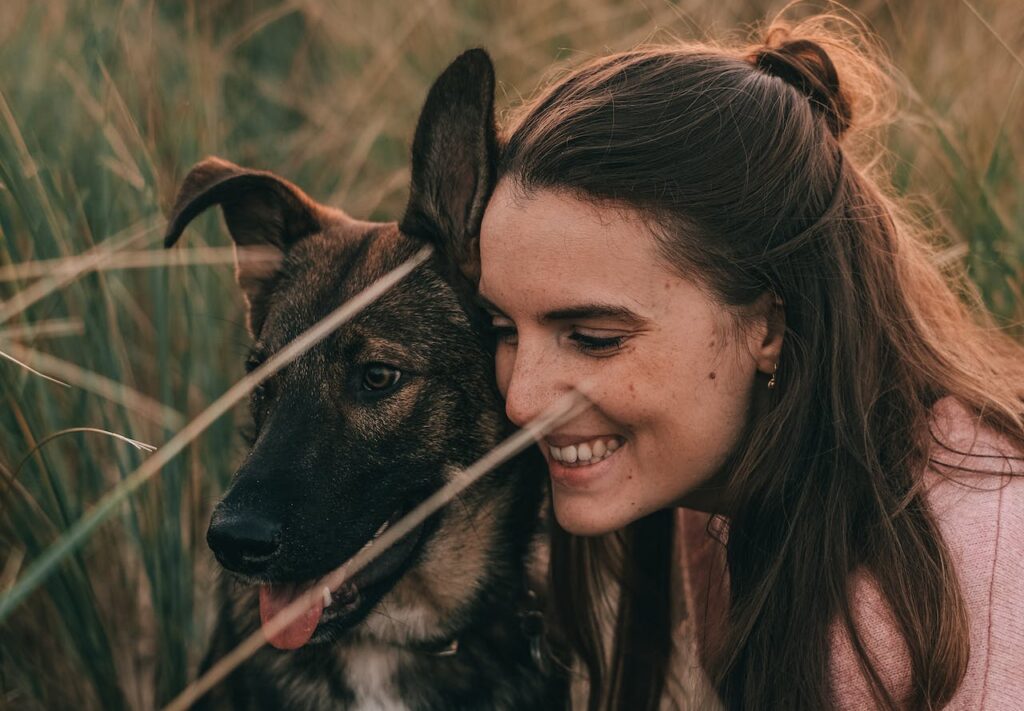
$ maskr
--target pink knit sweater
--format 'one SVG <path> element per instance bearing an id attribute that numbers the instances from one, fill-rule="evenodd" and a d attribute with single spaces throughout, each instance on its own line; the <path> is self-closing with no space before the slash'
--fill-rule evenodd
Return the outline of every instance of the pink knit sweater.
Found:
<path id="1" fill-rule="evenodd" d="M 951 397 L 938 402 L 933 411 L 932 432 L 941 443 L 933 446 L 930 465 L 924 476 L 928 502 L 953 559 L 967 610 L 970 636 L 970 655 L 966 674 L 947 710 L 1024 711 L 1024 460 L 1007 458 L 1023 455 L 1007 438 L 977 424 L 977 418 Z M 721 545 L 707 534 L 708 515 L 680 508 L 677 559 L 681 562 L 674 582 L 690 614 L 680 609 L 676 622 L 678 699 L 691 698 L 668 705 L 711 708 L 706 681 L 695 661 L 704 658 L 707 643 L 724 620 L 728 584 Z M 875 666 L 896 698 L 903 698 L 909 692 L 910 678 L 906 649 L 880 592 L 868 574 L 856 574 L 851 583 L 855 622 Z M 835 708 L 852 710 L 871 709 L 872 698 L 851 643 L 838 621 L 833 628 L 830 672 Z M 954 465 L 974 471 L 957 471 L 939 463 Z"/>

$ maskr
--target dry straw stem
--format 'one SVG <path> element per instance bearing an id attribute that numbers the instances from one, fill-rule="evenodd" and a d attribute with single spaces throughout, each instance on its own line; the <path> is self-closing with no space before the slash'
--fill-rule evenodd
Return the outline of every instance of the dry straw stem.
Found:
<path id="1" fill-rule="evenodd" d="M 63 387 L 71 387 L 69 383 L 63 381 L 45 374 L 33 368 L 29 365 L 21 360 L 1 350 L 0 351 L 0 357 L 9 361 L 17 365 L 32 374 Z"/>
<path id="2" fill-rule="evenodd" d="M 299 597 L 222 658 L 165 707 L 163 711 L 181 711 L 187 709 L 233 670 L 265 645 L 268 638 L 274 636 L 306 612 L 310 605 L 309 595 L 321 595 L 323 586 L 333 592 L 352 576 L 374 560 L 483 476 L 538 441 L 543 435 L 579 414 L 590 406 L 581 391 L 573 390 L 560 398 L 546 411 L 509 437 L 469 467 L 459 472 L 448 482 L 384 532 L 372 545 L 363 548 L 351 559 L 327 575 L 305 595 Z"/>
<path id="3" fill-rule="evenodd" d="M 1012 47 L 1007 42 L 992 26 L 981 14 L 972 3 L 967 0 L 960 0 L 963 4 L 985 28 L 1017 63 L 1024 70 L 1024 58 L 1016 53 Z"/>
<path id="4" fill-rule="evenodd" d="M 0 303 L 0 324 L 4 323 L 47 296 L 71 283 L 84 274 L 97 269 L 116 252 L 139 242 L 149 240 L 162 235 L 163 217 L 150 216 L 137 222 L 116 235 L 98 244 L 80 257 L 72 258 L 72 263 L 67 271 L 61 271 L 41 279 L 4 302 Z"/>
<path id="5" fill-rule="evenodd" d="M 65 319 L 51 319 L 23 325 L 0 328 L 0 339 L 15 340 L 25 340 L 48 337 L 56 337 L 80 335 L 84 335 L 84 324 L 82 320 L 77 318 L 69 318 Z"/>
<path id="6" fill-rule="evenodd" d="M 156 450 L 155 446 L 140 441 L 121 434 L 100 428 L 88 427 L 73 427 L 51 433 L 40 440 L 24 455 L 12 472 L 0 471 L 3 476 L 0 482 L 0 502 L 4 499 L 7 486 L 15 484 L 20 471 L 33 455 L 42 447 L 49 442 L 60 437 L 74 433 L 88 433 L 105 435 L 126 443 L 137 449 L 148 452 L 152 452 Z M 0 584 L 0 592 L 4 592 L 14 584 L 13 572 L 11 579 L 5 584 Z"/>
<path id="7" fill-rule="evenodd" d="M 157 447 L 140 441 L 121 434 L 100 428 L 88 427 L 74 427 L 52 433 L 39 440 L 23 457 L 11 475 L 16 478 L 21 469 L 31 456 L 43 446 L 49 442 L 62 436 L 74 433 L 91 433 L 105 435 L 119 440 L 128 444 L 137 449 L 148 452 L 156 451 Z"/>
<path id="8" fill-rule="evenodd" d="M 2 573 L 0 573 L 0 592 L 3 592 L 10 588 L 14 581 L 25 555 L 25 549 L 19 547 L 11 551 L 4 566 Z"/>
<path id="9" fill-rule="evenodd" d="M 182 413 L 124 384 L 57 357 L 14 342 L 6 342 L 0 352 L 0 356 L 12 360 L 36 375 L 66 387 L 75 386 L 118 404 L 152 422 L 173 429 L 181 428 L 187 420 Z M 31 366 L 35 366 L 48 373 L 37 371 Z"/>
<path id="10" fill-rule="evenodd" d="M 91 271 L 102 271 L 197 265 L 211 265 L 235 263 L 252 264 L 275 261 L 281 256 L 279 250 L 263 247 L 200 247 L 189 249 L 177 249 L 169 252 L 163 249 L 125 251 L 113 253 L 98 262 L 94 255 L 87 255 L 19 263 L 0 267 L 0 282 L 11 281 L 55 275 L 71 275 L 75 277 Z"/>
<path id="11" fill-rule="evenodd" d="M 110 491 L 30 565 L 23 576 L 0 601 L 0 624 L 72 552 L 81 545 L 98 526 L 114 513 L 117 507 L 158 472 L 193 440 L 264 380 L 280 370 L 321 341 L 380 297 L 430 257 L 434 248 L 428 246 L 327 315 L 258 367 L 237 382 L 173 437 L 151 457 Z"/>

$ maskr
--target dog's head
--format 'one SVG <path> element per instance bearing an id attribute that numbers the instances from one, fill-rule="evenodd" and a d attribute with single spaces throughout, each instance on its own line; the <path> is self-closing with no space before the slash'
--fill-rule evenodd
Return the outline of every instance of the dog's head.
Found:
<path id="1" fill-rule="evenodd" d="M 456 59 L 430 90 L 414 139 L 410 202 L 401 224 L 364 222 L 317 203 L 283 178 L 211 158 L 196 165 L 181 186 L 165 242 L 172 246 L 188 223 L 209 206 L 220 205 L 235 245 L 262 247 L 266 259 L 237 262 L 237 277 L 248 307 L 248 323 L 254 342 L 248 364 L 251 369 L 429 243 L 436 249 L 433 258 L 331 335 L 264 382 L 250 397 L 256 438 L 212 518 L 207 541 L 224 567 L 258 586 L 263 621 L 300 595 L 319 596 L 318 580 L 372 542 L 381 530 L 445 483 L 453 473 L 486 453 L 508 432 L 500 397 L 495 388 L 487 336 L 468 296 L 476 280 L 474 244 L 494 176 L 493 68 L 485 52 L 473 50 Z M 494 551 L 536 499 L 522 489 L 536 484 L 497 475 L 410 534 L 351 579 L 348 584 L 273 640 L 278 647 L 292 648 L 329 639 L 361 622 L 360 633 L 401 641 L 443 635 L 495 571 Z M 365 618 L 386 595 L 387 615 Z"/>

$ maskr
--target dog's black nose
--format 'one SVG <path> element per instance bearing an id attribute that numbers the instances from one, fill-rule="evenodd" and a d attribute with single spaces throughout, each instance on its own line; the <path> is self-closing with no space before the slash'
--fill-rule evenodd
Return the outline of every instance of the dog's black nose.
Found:
<path id="1" fill-rule="evenodd" d="M 207 542 L 222 565 L 233 571 L 248 574 L 257 574 L 264 571 L 274 558 L 280 546 L 281 530 L 280 524 L 254 512 L 237 512 L 218 507 L 213 514 L 207 534 Z"/>

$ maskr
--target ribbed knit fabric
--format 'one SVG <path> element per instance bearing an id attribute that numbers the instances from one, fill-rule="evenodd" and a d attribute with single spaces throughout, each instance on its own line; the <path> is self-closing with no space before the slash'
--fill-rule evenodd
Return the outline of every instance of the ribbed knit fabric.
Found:
<path id="1" fill-rule="evenodd" d="M 1023 453 L 1006 438 L 978 424 L 976 416 L 952 398 L 945 398 L 933 407 L 932 432 L 937 441 L 930 452 L 932 463 L 924 474 L 927 501 L 952 556 L 967 609 L 970 635 L 970 655 L 966 676 L 947 709 L 958 711 L 1024 711 L 1024 462 Z M 677 655 L 676 676 L 681 685 L 691 685 L 699 674 L 698 660 L 704 660 L 708 646 L 723 623 L 729 594 L 722 542 L 726 533 L 716 518 L 709 521 L 709 515 L 679 508 L 677 522 L 679 531 L 677 588 L 681 591 L 676 627 Z M 858 572 L 851 581 L 855 623 L 877 670 L 897 699 L 905 698 L 911 684 L 907 653 L 887 606 L 870 576 Z M 872 697 L 846 632 L 838 622 L 833 626 L 830 676 L 835 708 L 861 711 L 872 708 Z M 699 708 L 712 708 L 705 701 Z"/>

